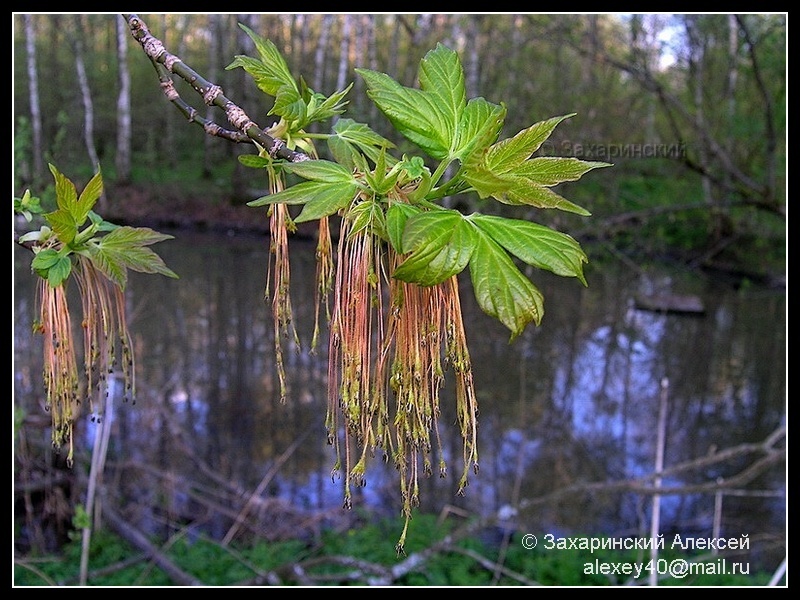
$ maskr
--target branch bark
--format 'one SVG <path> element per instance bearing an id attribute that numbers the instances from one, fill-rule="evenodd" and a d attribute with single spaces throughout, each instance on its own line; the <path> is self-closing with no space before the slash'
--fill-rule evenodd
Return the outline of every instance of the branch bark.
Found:
<path id="1" fill-rule="evenodd" d="M 104 519 L 113 530 L 135 547 L 143 552 L 178 585 L 191 586 L 204 586 L 203 582 L 182 570 L 152 544 L 148 540 L 146 536 L 129 524 L 114 510 L 109 506 L 105 506 L 103 514 Z"/>
<path id="2" fill-rule="evenodd" d="M 265 148 L 273 159 L 279 158 L 294 162 L 310 160 L 309 156 L 302 152 L 292 150 L 281 140 L 272 137 L 246 114 L 244 110 L 225 96 L 221 87 L 208 81 L 186 64 L 177 56 L 168 52 L 161 41 L 151 34 L 145 22 L 135 14 L 123 14 L 134 38 L 140 45 L 153 64 L 165 95 L 189 121 L 201 125 L 207 134 L 238 143 L 256 143 Z M 228 130 L 201 116 L 197 110 L 182 99 L 176 89 L 172 77 L 173 73 L 187 82 L 203 99 L 208 106 L 217 106 L 224 111 L 229 122 L 236 129 Z"/>

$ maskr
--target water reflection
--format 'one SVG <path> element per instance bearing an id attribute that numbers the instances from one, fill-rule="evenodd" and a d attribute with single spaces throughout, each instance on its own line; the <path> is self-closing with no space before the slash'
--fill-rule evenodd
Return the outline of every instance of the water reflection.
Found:
<path id="1" fill-rule="evenodd" d="M 668 380 L 666 468 L 745 443 L 758 443 L 785 421 L 785 294 L 758 290 L 740 291 L 689 275 L 669 273 L 669 286 L 702 296 L 707 312 L 698 318 L 638 311 L 631 300 L 642 285 L 663 284 L 663 272 L 648 278 L 616 264 L 593 261 L 586 273 L 590 286 L 537 272 L 535 281 L 545 295 L 546 311 L 542 327 L 529 329 L 510 345 L 507 331 L 476 308 L 467 279 L 462 279 L 463 306 L 480 406 L 480 475 L 472 477 L 465 497 L 456 496 L 461 445 L 456 428 L 453 389 L 443 391 L 442 437 L 451 476 L 421 480 L 421 511 L 439 512 L 447 505 L 482 515 L 522 503 L 530 506 L 515 516 L 515 526 L 524 531 L 621 535 L 647 531 L 651 497 L 621 488 L 612 494 L 593 489 L 552 496 L 556 491 L 583 483 L 622 481 L 652 473 L 661 383 Z M 311 511 L 339 511 L 342 500 L 341 481 L 332 476 L 333 452 L 325 439 L 327 352 L 324 342 L 315 355 L 307 348 L 313 328 L 314 246 L 298 240 L 291 249 L 295 322 L 305 346 L 285 353 L 291 400 L 280 404 L 269 306 L 264 297 L 267 256 L 267 241 L 182 235 L 157 249 L 181 280 L 132 273 L 126 297 L 136 352 L 139 390 L 136 405 L 115 405 L 110 455 L 120 496 L 142 506 L 156 506 L 176 520 L 197 518 L 203 507 L 188 489 L 212 497 L 218 492 L 222 515 L 225 501 L 218 487 L 233 484 L 241 495 L 265 485 L 263 495 Z M 721 536 L 770 536 L 783 554 L 785 511 L 784 464 L 777 464 L 724 497 Z M 34 416 L 42 413 L 40 340 L 30 334 L 34 294 L 28 255 L 16 250 L 14 369 L 16 402 Z M 713 493 L 664 496 L 662 531 L 710 537 L 716 508 Z M 354 503 L 376 514 L 397 515 L 401 505 L 395 470 L 376 456 L 367 470 L 367 487 L 357 489 Z M 704 484 L 735 475 L 752 463 L 752 456 L 708 465 L 664 480 L 664 485 Z M 86 418 L 78 429 L 89 449 L 94 426 Z M 212 520 L 207 526 L 221 537 L 231 524 Z M 143 524 L 154 516 L 141 511 L 137 516 Z"/>

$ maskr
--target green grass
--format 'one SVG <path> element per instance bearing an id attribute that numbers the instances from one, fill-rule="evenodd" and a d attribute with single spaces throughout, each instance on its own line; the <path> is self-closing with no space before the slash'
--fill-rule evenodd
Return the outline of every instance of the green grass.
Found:
<path id="1" fill-rule="evenodd" d="M 207 539 L 179 535 L 159 548 L 179 567 L 208 586 L 232 586 L 252 581 L 270 571 L 285 585 L 295 585 L 294 566 L 300 563 L 312 581 L 321 585 L 363 585 L 383 568 L 397 565 L 407 557 L 397 557 L 393 548 L 402 528 L 401 519 L 391 519 L 343 532 L 324 532 L 318 544 L 307 544 L 296 540 L 276 542 L 258 541 L 248 546 L 226 547 Z M 518 576 L 505 574 L 496 579 L 493 566 L 499 559 L 500 548 L 488 546 L 477 537 L 465 539 L 457 544 L 458 549 L 436 553 L 415 569 L 396 579 L 393 586 L 517 586 L 532 582 L 547 586 L 610 586 L 630 584 L 630 577 L 616 573 L 598 573 L 596 564 L 616 565 L 648 561 L 647 552 L 622 550 L 548 549 L 542 544 L 532 550 L 524 549 L 520 534 L 511 538 L 502 558 L 502 566 Z M 89 562 L 89 586 L 174 586 L 167 576 L 137 550 L 108 532 L 100 531 L 93 536 Z M 56 556 L 17 558 L 14 568 L 14 586 L 78 585 L 81 548 L 79 535 Z M 764 586 L 769 582 L 770 573 L 752 572 L 746 575 L 705 574 L 689 576 L 683 579 L 666 578 L 659 581 L 660 586 Z M 448 523 L 440 524 L 434 515 L 418 515 L 411 522 L 406 550 L 408 557 L 442 540 L 453 528 Z M 659 556 L 666 561 L 682 556 L 667 549 Z M 648 572 L 644 571 L 637 584 L 646 585 Z M 716 558 L 705 565 L 720 564 Z M 475 556 L 482 556 L 486 564 L 476 560 Z M 733 561 L 746 559 L 728 558 L 729 566 Z"/>

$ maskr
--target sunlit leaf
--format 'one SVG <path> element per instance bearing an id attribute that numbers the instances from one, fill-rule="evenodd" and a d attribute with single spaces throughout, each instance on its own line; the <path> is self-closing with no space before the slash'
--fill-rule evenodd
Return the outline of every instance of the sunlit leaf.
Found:
<path id="1" fill-rule="evenodd" d="M 260 61 L 246 56 L 236 56 L 234 61 L 225 69 L 229 70 L 238 67 L 244 68 L 253 78 L 258 88 L 271 96 L 277 96 L 282 87 L 290 88 L 283 91 L 287 96 L 293 93 L 295 97 L 293 101 L 300 98 L 299 90 L 285 60 L 272 41 L 260 36 L 244 25 L 238 24 L 253 41 L 258 52 Z"/>
<path id="2" fill-rule="evenodd" d="M 49 163 L 49 168 L 54 177 L 55 185 L 57 207 L 68 212 L 77 200 L 77 191 L 74 184 L 53 165 Z"/>
<path id="3" fill-rule="evenodd" d="M 76 237 L 78 229 L 74 216 L 70 210 L 63 208 L 59 208 L 58 210 L 45 214 L 44 217 L 56 235 L 59 241 L 66 245 L 71 244 Z"/>
<path id="4" fill-rule="evenodd" d="M 448 141 L 450 150 L 454 149 L 457 136 L 457 128 L 461 119 L 461 115 L 466 105 L 466 95 L 463 70 L 458 54 L 454 51 L 439 43 L 434 49 L 428 52 L 420 62 L 419 74 L 420 88 L 427 93 L 434 97 L 442 121 L 438 128 L 444 139 Z"/>
<path id="5" fill-rule="evenodd" d="M 494 197 L 504 203 L 514 205 L 527 205 L 547 209 L 558 209 L 584 216 L 590 216 L 590 212 L 566 199 L 549 188 L 538 184 L 529 179 L 514 175 L 513 177 L 514 183 L 512 187 L 501 193 L 492 193 Z"/>
<path id="6" fill-rule="evenodd" d="M 149 246 L 165 240 L 172 239 L 171 235 L 162 234 L 148 228 L 137 228 L 125 226 L 118 228 L 99 239 L 96 243 L 90 246 L 89 254 L 94 264 L 114 282 L 124 288 L 127 278 L 126 269 L 131 269 L 138 272 L 162 274 L 174 278 L 178 277 Z"/>
<path id="7" fill-rule="evenodd" d="M 81 193 L 73 209 L 73 216 L 79 228 L 84 223 L 91 210 L 102 194 L 103 188 L 103 181 L 101 173 L 97 172 L 87 184 Z"/>
<path id="8" fill-rule="evenodd" d="M 401 134 L 434 158 L 443 159 L 448 156 L 450 149 L 450 138 L 448 134 L 448 118 L 439 104 L 439 99 L 436 95 L 417 89 L 404 87 L 386 74 L 366 69 L 356 69 L 368 85 L 367 94 Z"/>
<path id="9" fill-rule="evenodd" d="M 336 183 L 355 183 L 355 179 L 351 170 L 335 162 L 319 159 L 321 160 L 310 160 L 293 163 L 285 163 L 283 166 L 284 169 L 306 179 L 319 182 Z"/>
<path id="10" fill-rule="evenodd" d="M 420 213 L 408 219 L 403 233 L 402 246 L 409 255 L 394 272 L 393 276 L 401 280 L 425 286 L 435 285 L 462 271 L 468 263 L 473 252 L 475 244 L 475 229 L 458 211 L 431 211 Z"/>
<path id="11" fill-rule="evenodd" d="M 504 193 L 511 189 L 515 184 L 515 180 L 513 176 L 496 172 L 485 167 L 485 165 L 477 161 L 471 161 L 470 165 L 465 166 L 463 177 L 472 187 L 482 200 L 491 196 L 500 199 Z"/>
<path id="12" fill-rule="evenodd" d="M 592 169 L 610 166 L 610 163 L 586 161 L 570 157 L 536 157 L 526 161 L 513 170 L 514 174 L 525 177 L 543 186 L 552 186 L 564 182 L 577 180 Z"/>
<path id="13" fill-rule="evenodd" d="M 467 104 L 463 111 L 458 130 L 458 135 L 454 156 L 460 159 L 462 163 L 468 163 L 474 154 L 486 148 L 495 142 L 502 128 L 506 114 L 506 107 L 499 105 L 493 104 L 482 98 L 473 98 Z"/>
<path id="14" fill-rule="evenodd" d="M 527 221 L 485 215 L 475 214 L 466 217 L 506 250 L 527 264 L 550 271 L 561 276 L 576 277 L 586 286 L 586 282 L 583 272 L 583 266 L 589 259 L 574 238 L 545 226 Z"/>
<path id="15" fill-rule="evenodd" d="M 491 170 L 502 173 L 507 172 L 521 164 L 533 154 L 551 134 L 557 125 L 568 117 L 574 116 L 575 113 L 551 118 L 537 123 L 521 131 L 511 138 L 504 139 L 492 146 L 489 150 L 486 157 L 486 165 Z"/>

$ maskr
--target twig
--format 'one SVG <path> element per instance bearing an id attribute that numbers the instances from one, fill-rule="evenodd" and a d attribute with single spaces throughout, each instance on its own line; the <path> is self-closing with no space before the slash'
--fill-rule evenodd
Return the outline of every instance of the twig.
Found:
<path id="1" fill-rule="evenodd" d="M 236 534 L 244 521 L 247 515 L 255 503 L 255 500 L 259 498 L 269 483 L 278 472 L 282 466 L 306 438 L 310 430 L 307 430 L 306 433 L 297 438 L 283 453 L 264 476 L 259 484 L 250 496 L 242 509 L 236 518 L 235 522 L 228 531 L 222 541 L 222 546 L 227 546 Z"/>
<path id="2" fill-rule="evenodd" d="M 284 142 L 269 135 L 261 128 L 237 105 L 225 96 L 221 87 L 208 81 L 186 64 L 178 57 L 167 51 L 163 43 L 151 34 L 145 22 L 135 14 L 123 14 L 135 40 L 140 43 L 146 55 L 150 58 L 157 72 L 164 94 L 190 122 L 200 124 L 207 134 L 239 143 L 244 142 L 256 142 L 265 149 L 273 159 L 279 158 L 294 162 L 310 160 L 309 156 L 302 152 L 291 150 Z M 235 127 L 234 131 L 225 129 L 201 116 L 199 112 L 181 98 L 174 85 L 171 74 L 175 74 L 191 85 L 208 106 L 217 106 L 224 111 L 229 122 Z"/>
<path id="3" fill-rule="evenodd" d="M 116 511 L 107 506 L 104 510 L 103 516 L 107 523 L 122 537 L 144 553 L 178 585 L 193 586 L 204 586 L 203 582 L 182 570 L 167 557 L 148 541 L 147 537 L 137 530 L 123 519 Z"/>

